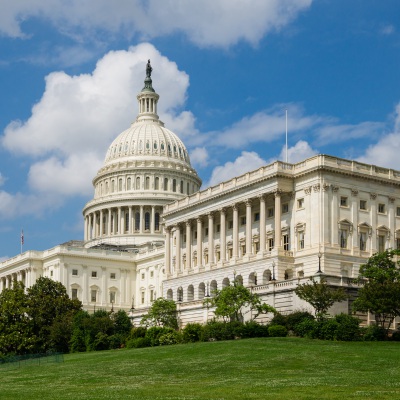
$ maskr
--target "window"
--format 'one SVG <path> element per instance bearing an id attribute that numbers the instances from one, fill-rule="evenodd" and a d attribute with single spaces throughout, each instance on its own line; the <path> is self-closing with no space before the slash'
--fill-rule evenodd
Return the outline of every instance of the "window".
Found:
<path id="1" fill-rule="evenodd" d="M 91 290 L 91 302 L 96 302 L 97 292 L 97 290 Z"/>
<path id="2" fill-rule="evenodd" d="M 177 186 L 176 179 L 173 179 L 173 190 L 172 188 L 173 192 L 176 192 Z"/>
<path id="3" fill-rule="evenodd" d="M 155 230 L 158 231 L 160 230 L 160 215 L 159 213 L 155 213 Z"/>
<path id="4" fill-rule="evenodd" d="M 168 178 L 164 178 L 164 190 L 167 191 L 168 191 Z"/>
<path id="5" fill-rule="evenodd" d="M 147 212 L 145 214 L 145 229 L 146 231 L 150 230 L 150 214 L 151 213 Z"/>
<path id="6" fill-rule="evenodd" d="M 398 249 L 399 251 L 400 247 L 400 238 L 396 238 L 396 249 Z"/>
<path id="7" fill-rule="evenodd" d="M 154 271 L 151 271 L 150 273 L 150 277 L 153 278 L 154 276 Z"/>
<path id="8" fill-rule="evenodd" d="M 365 200 L 360 200 L 359 206 L 360 210 L 367 210 L 367 201 Z"/>
<path id="9" fill-rule="evenodd" d="M 383 213 L 381 214 L 385 213 L 385 204 L 379 203 L 378 206 L 378 213 Z"/>
<path id="10" fill-rule="evenodd" d="M 241 225 L 245 225 L 246 223 L 246 217 L 244 216 L 242 217 L 241 218 Z"/>
<path id="11" fill-rule="evenodd" d="M 121 191 L 122 191 L 122 179 L 119 179 L 118 184 L 118 190 Z"/>
<path id="12" fill-rule="evenodd" d="M 268 241 L 268 250 L 271 251 L 272 251 L 272 250 L 274 247 L 274 238 L 269 238 Z"/>
<path id="13" fill-rule="evenodd" d="M 140 177 L 137 177 L 136 180 L 136 190 L 140 190 Z"/>
<path id="14" fill-rule="evenodd" d="M 135 214 L 135 230 L 138 231 L 140 230 L 140 214 L 141 213 L 137 212 Z"/>
<path id="15" fill-rule="evenodd" d="M 348 207 L 348 198 L 344 196 L 341 196 L 340 199 L 340 206 L 343 207 Z"/>
<path id="16" fill-rule="evenodd" d="M 182 179 L 180 182 L 180 193 L 182 193 L 183 195 L 184 191 L 184 185 Z"/>
<path id="17" fill-rule="evenodd" d="M 304 198 L 300 198 L 302 199 L 298 199 L 297 202 L 297 208 L 300 209 L 304 208 Z"/>
<path id="18" fill-rule="evenodd" d="M 141 275 L 141 279 L 144 280 L 145 279 L 145 275 L 143 272 Z"/>
<path id="19" fill-rule="evenodd" d="M 260 220 L 260 215 L 258 212 L 254 214 L 254 222 L 256 222 Z"/>
<path id="20" fill-rule="evenodd" d="M 129 231 L 129 213 L 127 212 L 125 212 L 125 231 Z M 103 226 L 104 228 L 104 223 Z"/>
<path id="21" fill-rule="evenodd" d="M 72 300 L 78 299 L 78 289 L 76 288 L 72 288 L 71 292 L 71 296 Z"/>
<path id="22" fill-rule="evenodd" d="M 396 210 L 396 216 L 400 217 L 400 207 L 397 207 Z"/>
<path id="23" fill-rule="evenodd" d="M 217 224 L 216 227 L 216 232 L 219 233 L 220 231 L 220 224 Z"/>
<path id="24" fill-rule="evenodd" d="M 289 237 L 288 233 L 287 235 L 286 233 L 284 236 L 283 234 L 283 247 L 285 251 L 286 251 L 290 250 Z"/>
<path id="25" fill-rule="evenodd" d="M 267 212 L 268 218 L 272 218 L 274 215 L 274 209 L 275 208 L 272 207 L 268 208 Z"/>
<path id="26" fill-rule="evenodd" d="M 348 231 L 345 229 L 340 229 L 339 232 L 340 247 L 346 249 L 347 247 Z"/>
<path id="27" fill-rule="evenodd" d="M 150 290 L 150 300 L 151 302 L 154 301 L 154 290 Z"/>
<path id="28" fill-rule="evenodd" d="M 228 222 L 228 229 L 233 229 L 233 221 L 231 220 L 229 221 Z"/>
<path id="29" fill-rule="evenodd" d="M 156 177 L 155 180 L 155 190 L 159 190 L 159 177 Z"/>
<path id="30" fill-rule="evenodd" d="M 131 178 L 128 178 L 127 181 L 127 190 L 130 190 L 131 188 Z"/>
<path id="31" fill-rule="evenodd" d="M 367 234 L 366 232 L 360 232 L 360 236 L 359 247 L 361 251 L 366 251 Z"/>
<path id="32" fill-rule="evenodd" d="M 145 293 L 143 290 L 141 293 L 141 304 L 144 304 L 145 300 Z"/>
<path id="33" fill-rule="evenodd" d="M 148 190 L 150 189 L 150 177 L 146 177 L 145 180 L 145 189 Z"/>
<path id="34" fill-rule="evenodd" d="M 78 270 L 77 269 L 73 269 L 72 272 L 72 276 L 78 276 Z"/>
<path id="35" fill-rule="evenodd" d="M 110 273 L 110 279 L 116 279 L 116 273 Z"/>
<path id="36" fill-rule="evenodd" d="M 289 209 L 289 205 L 288 203 L 284 203 L 283 205 L 282 203 L 282 213 L 288 213 Z"/>
<path id="37" fill-rule="evenodd" d="M 383 252 L 385 251 L 386 237 L 385 235 L 378 235 L 378 252 Z"/>
<path id="38" fill-rule="evenodd" d="M 304 240 L 305 235 L 302 231 L 298 233 L 298 248 L 300 249 L 304 249 L 305 245 Z"/>
<path id="39" fill-rule="evenodd" d="M 189 186 L 190 188 L 189 182 L 187 182 L 186 189 L 186 194 L 189 195 Z"/>
<path id="40" fill-rule="evenodd" d="M 115 303 L 116 293 L 113 291 L 112 291 L 109 293 L 110 297 L 110 303 Z"/>
<path id="41" fill-rule="evenodd" d="M 111 182 L 111 192 L 114 192 L 115 190 L 115 182 L 113 179 Z"/>
<path id="42" fill-rule="evenodd" d="M 92 279 L 93 278 L 97 278 L 97 271 L 92 271 L 91 274 Z"/>
<path id="43" fill-rule="evenodd" d="M 50 276 L 53 277 L 53 270 L 50 271 Z"/>

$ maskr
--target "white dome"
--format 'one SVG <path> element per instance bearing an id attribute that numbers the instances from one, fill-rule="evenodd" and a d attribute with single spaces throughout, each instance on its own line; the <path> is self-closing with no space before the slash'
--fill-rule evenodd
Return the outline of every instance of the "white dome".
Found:
<path id="1" fill-rule="evenodd" d="M 144 120 L 134 122 L 128 129 L 123 132 L 113 141 L 108 150 L 105 159 L 105 166 L 119 162 L 123 162 L 137 160 L 144 160 L 149 161 L 153 159 L 178 162 L 190 169 L 190 161 L 187 150 L 182 141 L 174 133 L 162 126 L 161 122 L 157 120 L 153 121 Z"/>

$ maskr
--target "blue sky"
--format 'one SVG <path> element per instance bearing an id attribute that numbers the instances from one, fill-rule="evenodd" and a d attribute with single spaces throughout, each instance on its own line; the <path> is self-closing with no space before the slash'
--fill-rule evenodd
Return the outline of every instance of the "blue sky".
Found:
<path id="1" fill-rule="evenodd" d="M 400 152 L 400 3 L 396 0 L 162 0 L 69 0 L 22 0 L 18 1 L 0 0 L 0 260 L 19 254 L 21 227 L 25 234 L 24 250 L 43 250 L 72 239 L 83 239 L 83 223 L 81 210 L 93 193 L 91 180 L 102 164 L 107 149 L 112 140 L 134 120 L 137 112 L 136 95 L 143 85 L 146 59 L 151 58 L 153 69 L 153 86 L 160 95 L 159 113 L 166 126 L 178 134 L 186 145 L 205 187 L 278 159 L 284 160 L 285 124 L 285 109 L 288 110 L 289 162 L 296 162 L 318 153 L 330 154 L 400 170 L 398 160 Z"/>

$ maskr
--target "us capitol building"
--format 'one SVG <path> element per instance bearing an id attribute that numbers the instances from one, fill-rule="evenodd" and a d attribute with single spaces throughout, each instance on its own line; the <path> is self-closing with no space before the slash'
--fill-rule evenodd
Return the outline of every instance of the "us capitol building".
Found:
<path id="1" fill-rule="evenodd" d="M 310 277 L 324 275 L 331 285 L 345 287 L 350 295 L 349 300 L 335 305 L 331 313 L 349 312 L 358 288 L 355 280 L 360 266 L 374 253 L 389 248 L 400 248 L 400 172 L 326 155 L 318 155 L 295 164 L 278 161 L 201 191 L 201 180 L 191 165 L 187 149 L 178 136 L 166 128 L 157 115 L 158 94 L 153 90 L 149 60 L 143 89 L 137 96 L 139 109 L 137 119 L 113 141 L 106 154 L 104 164 L 93 179 L 94 197 L 84 207 L 84 240 L 69 242 L 44 251 L 28 251 L 0 263 L 0 291 L 10 287 L 14 279 L 23 281 L 28 288 L 42 275 L 63 283 L 71 297 L 81 300 L 84 308 L 90 311 L 99 308 L 110 310 L 125 309 L 137 325 L 155 298 L 164 297 L 178 302 L 181 323 L 203 322 L 212 317 L 212 311 L 203 306 L 203 298 L 230 284 L 236 279 L 282 313 L 310 308 L 293 293 L 298 284 L 307 282 Z M 366 323 L 372 317 L 364 316 Z"/>

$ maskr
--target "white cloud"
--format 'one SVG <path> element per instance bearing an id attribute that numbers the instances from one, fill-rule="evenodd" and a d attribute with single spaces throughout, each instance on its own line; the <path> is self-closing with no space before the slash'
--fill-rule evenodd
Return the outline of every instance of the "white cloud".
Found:
<path id="1" fill-rule="evenodd" d="M 222 166 L 216 166 L 212 172 L 210 180 L 206 186 L 212 186 L 224 181 L 228 180 L 236 176 L 241 175 L 249 171 L 256 169 L 261 166 L 266 164 L 266 161 L 261 158 L 256 152 L 249 152 L 243 151 L 239 157 L 235 161 L 226 163 Z"/>
<path id="2" fill-rule="evenodd" d="M 389 24 L 384 26 L 383 26 L 380 31 L 381 34 L 386 35 L 390 35 L 394 33 L 395 33 L 395 27 L 393 25 Z"/>
<path id="3" fill-rule="evenodd" d="M 311 147 L 305 140 L 300 140 L 293 146 L 288 148 L 288 162 L 293 164 L 304 160 L 317 154 L 318 154 L 318 151 L 311 148 Z M 286 150 L 284 145 L 279 157 L 279 160 L 286 161 Z M 274 158 L 271 162 L 275 161 Z"/>
<path id="4" fill-rule="evenodd" d="M 1 186 L 5 183 L 6 179 L 2 174 L 1 172 L 0 175 L 0 186 Z"/>
<path id="5" fill-rule="evenodd" d="M 209 155 L 207 149 L 204 147 L 197 147 L 190 152 L 190 159 L 192 164 L 196 166 L 204 167 L 208 165 L 209 159 Z"/>
<path id="6" fill-rule="evenodd" d="M 129 38 L 135 33 L 143 37 L 152 38 L 180 32 L 184 33 L 191 41 L 200 46 L 216 46 L 227 47 L 243 40 L 255 45 L 266 34 L 272 31 L 278 31 L 295 19 L 298 14 L 311 6 L 312 0 L 273 0 L 265 1 L 249 0 L 245 2 L 238 0 L 213 0 L 191 1 L 164 0 L 160 6 L 160 0 L 116 0 L 112 1 L 106 0 L 71 0 L 67 2 L 60 0 L 21 0 L 14 2 L 0 0 L 0 33 L 13 37 L 27 37 L 21 28 L 21 23 L 34 17 L 49 21 L 63 33 L 77 40 L 83 37 L 90 37 L 95 41 L 100 32 L 125 34 Z"/>

